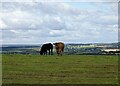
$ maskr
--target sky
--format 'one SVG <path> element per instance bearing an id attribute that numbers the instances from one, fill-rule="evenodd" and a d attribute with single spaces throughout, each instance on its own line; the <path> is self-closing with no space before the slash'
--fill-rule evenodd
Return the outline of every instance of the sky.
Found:
<path id="1" fill-rule="evenodd" d="M 38 44 L 52 42 L 57 42 L 61 41 L 67 43 L 103 43 L 118 42 L 118 3 L 116 2 L 54 2 L 37 2 L 33 1 L 31 2 L 1 2 L 0 17 L 0 30 L 2 34 L 0 38 L 0 42 L 3 44 Z"/>

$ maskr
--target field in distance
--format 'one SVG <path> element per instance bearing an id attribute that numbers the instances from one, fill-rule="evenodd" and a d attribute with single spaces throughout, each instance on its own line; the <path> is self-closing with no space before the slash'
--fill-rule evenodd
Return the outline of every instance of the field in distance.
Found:
<path id="1" fill-rule="evenodd" d="M 2 57 L 2 66 L 3 74 L 2 76 L 3 84 L 118 84 L 118 57 L 113 55 L 114 56 L 110 55 L 70 55 L 56 56 L 57 55 L 49 56 L 31 55 L 13 54 L 3 54 Z"/>

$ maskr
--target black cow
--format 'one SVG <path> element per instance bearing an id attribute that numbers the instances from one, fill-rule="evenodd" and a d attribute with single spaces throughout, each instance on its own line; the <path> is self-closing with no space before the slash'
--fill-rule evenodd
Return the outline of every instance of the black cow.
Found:
<path id="1" fill-rule="evenodd" d="M 52 55 L 53 53 L 53 45 L 50 43 L 46 44 L 43 44 L 41 48 L 40 54 L 43 55 L 47 55 L 47 51 L 49 51 L 49 55 Z"/>

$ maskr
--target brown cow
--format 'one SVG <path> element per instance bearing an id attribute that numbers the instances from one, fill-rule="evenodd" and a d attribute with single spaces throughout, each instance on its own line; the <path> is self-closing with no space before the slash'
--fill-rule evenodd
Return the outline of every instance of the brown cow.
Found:
<path id="1" fill-rule="evenodd" d="M 60 42 L 56 42 L 58 43 L 52 43 L 55 45 L 56 51 L 59 57 L 60 54 L 61 55 L 61 57 L 64 50 L 64 43 Z"/>

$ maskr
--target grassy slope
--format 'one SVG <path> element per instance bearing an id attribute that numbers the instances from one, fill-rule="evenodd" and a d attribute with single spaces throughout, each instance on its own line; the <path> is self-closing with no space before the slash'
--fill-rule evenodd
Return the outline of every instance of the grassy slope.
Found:
<path id="1" fill-rule="evenodd" d="M 61 57 L 55 56 L 49 56 L 31 55 L 3 55 L 3 84 L 44 84 L 113 84 L 118 83 L 118 57 L 116 56 L 91 56 L 73 55 L 69 55 L 71 56 L 65 55 Z"/>

